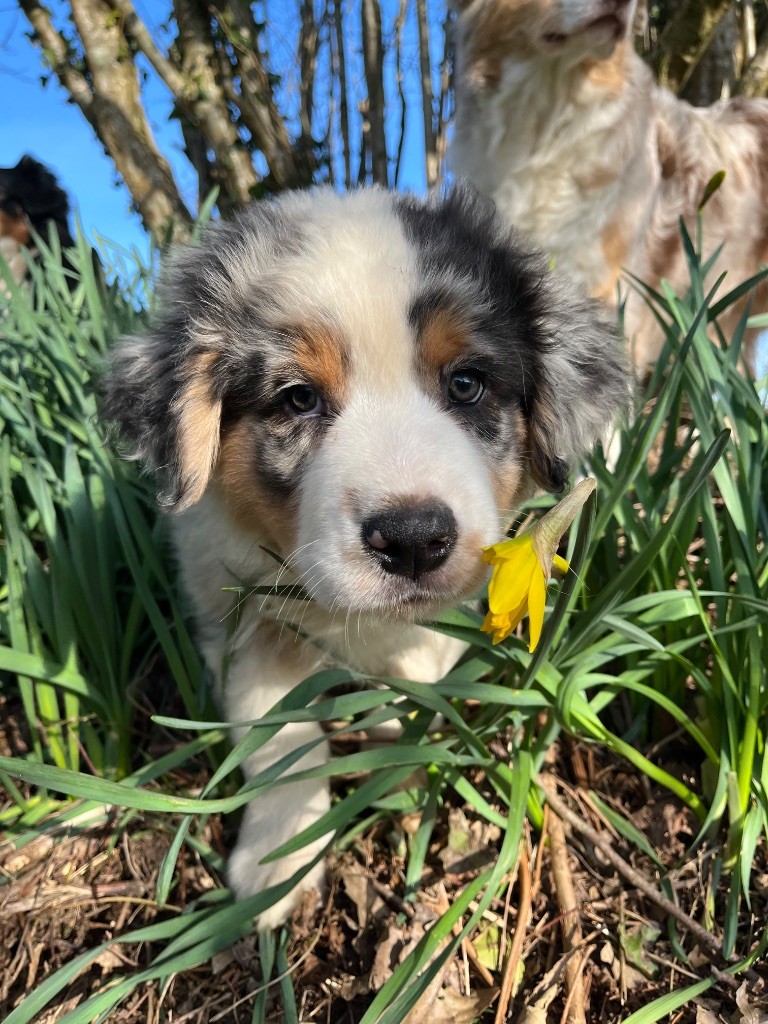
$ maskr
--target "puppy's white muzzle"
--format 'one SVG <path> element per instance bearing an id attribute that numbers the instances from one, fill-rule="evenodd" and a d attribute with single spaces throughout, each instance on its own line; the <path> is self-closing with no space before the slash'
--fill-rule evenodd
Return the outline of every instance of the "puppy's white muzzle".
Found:
<path id="1" fill-rule="evenodd" d="M 394 609 L 405 606 L 457 601 L 477 588 L 485 577 L 480 548 L 494 541 L 499 526 L 490 474 L 469 435 L 448 414 L 414 386 L 412 392 L 387 401 L 387 395 L 359 394 L 336 420 L 304 474 L 301 490 L 296 565 L 300 577 L 314 574 L 312 596 L 319 604 L 356 610 Z"/>

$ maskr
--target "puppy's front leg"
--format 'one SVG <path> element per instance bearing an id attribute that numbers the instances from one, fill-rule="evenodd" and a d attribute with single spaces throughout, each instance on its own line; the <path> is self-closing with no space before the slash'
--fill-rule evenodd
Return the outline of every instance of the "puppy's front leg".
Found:
<path id="1" fill-rule="evenodd" d="M 256 798 L 246 806 L 236 846 L 229 860 L 228 881 L 240 899 L 289 879 L 301 866 L 312 860 L 328 841 L 327 835 L 292 854 L 270 863 L 261 863 L 263 858 L 316 821 L 330 808 L 329 780 L 322 778 L 276 786 L 272 792 Z M 223 699 L 227 716 L 233 723 L 258 719 L 318 667 L 316 658 L 299 639 L 281 648 L 270 628 L 259 627 L 249 641 L 237 650 L 231 659 L 224 687 Z M 252 778 L 292 751 L 323 736 L 322 727 L 316 723 L 286 724 L 242 765 L 246 778 Z M 264 930 L 283 924 L 295 907 L 302 891 L 322 887 L 325 865 L 321 862 L 310 870 L 295 889 L 259 917 L 258 926 Z M 328 760 L 328 744 L 323 740 L 287 770 L 289 774 L 323 764 Z M 241 727 L 233 730 L 238 741 L 247 730 Z"/>

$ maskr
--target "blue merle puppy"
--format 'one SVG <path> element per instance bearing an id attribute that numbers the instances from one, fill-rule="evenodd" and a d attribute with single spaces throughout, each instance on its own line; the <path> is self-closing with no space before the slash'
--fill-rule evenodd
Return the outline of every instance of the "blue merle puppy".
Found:
<path id="1" fill-rule="evenodd" d="M 260 717 L 308 675 L 331 662 L 373 674 L 433 682 L 444 676 L 462 652 L 462 643 L 427 630 L 419 623 L 482 590 L 487 576 L 480 549 L 498 539 L 511 512 L 537 486 L 556 491 L 564 486 L 571 463 L 585 454 L 626 403 L 628 378 L 614 329 L 597 306 L 548 271 L 545 260 L 500 223 L 492 206 L 462 187 L 424 201 L 370 188 L 342 196 L 321 187 L 244 208 L 232 221 L 209 227 L 200 244 L 176 250 L 163 274 L 154 326 L 146 337 L 122 338 L 114 355 L 107 387 L 106 413 L 119 423 L 131 454 L 156 472 L 162 504 L 171 512 L 180 573 L 197 615 L 200 646 L 217 682 L 221 706 L 232 725 Z M 319 819 L 329 808 L 328 780 L 318 778 L 283 784 L 249 803 L 229 866 L 230 882 L 241 897 L 287 880 L 316 857 L 327 836 L 271 864 L 263 857 Z M 251 778 L 299 746 L 307 748 L 294 770 L 322 765 L 329 755 L 318 723 L 288 724 L 244 764 Z M 232 587 L 243 581 L 269 583 L 277 574 L 304 587 L 310 601 L 251 599 L 231 632 Z M 258 922 L 266 928 L 286 920 L 303 888 L 319 888 L 324 876 L 320 863 Z M 301 621 L 301 636 L 284 625 Z"/>

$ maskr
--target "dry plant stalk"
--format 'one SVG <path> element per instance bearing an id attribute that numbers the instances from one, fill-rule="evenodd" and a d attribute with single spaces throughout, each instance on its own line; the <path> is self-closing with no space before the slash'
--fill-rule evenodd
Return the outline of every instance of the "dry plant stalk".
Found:
<path id="1" fill-rule="evenodd" d="M 510 1002 L 514 995 L 519 964 L 521 959 L 523 945 L 530 918 L 532 906 L 532 890 L 530 865 L 527 845 L 522 843 L 519 859 L 519 870 L 520 894 L 516 926 L 508 958 L 504 968 L 501 990 L 493 1024 L 504 1024 Z"/>
<path id="2" fill-rule="evenodd" d="M 582 978 L 583 966 L 583 938 L 580 914 L 580 904 L 573 885 L 573 876 L 568 863 L 568 850 L 565 831 L 562 820 L 553 814 L 549 821 L 549 852 L 557 900 L 560 908 L 563 949 L 567 957 L 565 970 L 568 993 L 568 1010 L 565 1019 L 569 1024 L 586 1024 L 584 989 Z M 555 787 L 554 778 L 546 777 L 541 781 L 549 794 Z"/>

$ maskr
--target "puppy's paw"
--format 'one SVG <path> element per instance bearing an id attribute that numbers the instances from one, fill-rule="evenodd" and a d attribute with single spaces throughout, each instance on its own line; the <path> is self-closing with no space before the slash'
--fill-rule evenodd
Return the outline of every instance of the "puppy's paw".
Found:
<path id="1" fill-rule="evenodd" d="M 229 859 L 227 874 L 230 885 L 239 900 L 254 895 L 288 880 L 324 846 L 327 840 L 323 839 L 293 854 L 267 864 L 258 862 L 278 845 L 274 842 L 251 844 L 244 843 L 241 838 Z M 263 931 L 278 927 L 286 922 L 298 904 L 304 892 L 311 890 L 320 898 L 325 886 L 325 864 L 321 861 L 308 871 L 294 888 L 285 896 L 257 917 L 257 928 Z"/>

